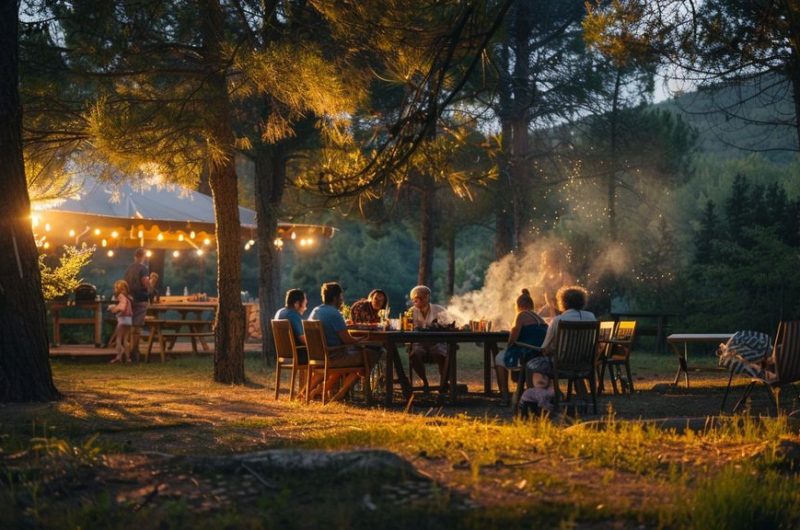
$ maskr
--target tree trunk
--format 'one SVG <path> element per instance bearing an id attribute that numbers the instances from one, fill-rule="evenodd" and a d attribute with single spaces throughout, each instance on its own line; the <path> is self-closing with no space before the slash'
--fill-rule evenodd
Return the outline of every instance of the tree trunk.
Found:
<path id="1" fill-rule="evenodd" d="M 526 231 L 532 226 L 532 206 L 529 198 L 532 192 L 531 186 L 529 154 L 529 143 L 530 109 L 533 102 L 533 90 L 530 79 L 530 62 L 531 50 L 530 39 L 532 31 L 531 2 L 521 2 L 516 4 L 516 13 L 512 23 L 511 36 L 515 59 L 512 77 L 513 109 L 509 116 L 512 135 L 512 157 L 511 168 L 512 178 L 515 188 L 510 191 L 516 203 L 516 244 L 521 246 Z"/>
<path id="2" fill-rule="evenodd" d="M 516 223 L 517 215 L 511 168 L 511 160 L 512 154 L 511 145 L 513 133 L 510 124 L 509 116 L 513 111 L 513 101 L 511 96 L 512 80 L 507 74 L 510 64 L 508 37 L 506 33 L 506 40 L 503 44 L 500 55 L 501 65 L 501 77 L 498 90 L 499 94 L 499 110 L 501 126 L 501 152 L 499 162 L 499 174 L 495 196 L 495 255 L 498 260 L 514 250 L 515 246 Z"/>
<path id="3" fill-rule="evenodd" d="M 275 352 L 270 323 L 273 314 L 282 304 L 280 298 L 280 250 L 273 244 L 276 238 L 279 210 L 284 190 L 286 170 L 286 162 L 284 148 L 281 143 L 273 146 L 262 146 L 256 151 L 255 164 L 255 188 L 257 220 L 257 244 L 259 260 L 259 289 L 260 323 L 262 335 L 262 352 L 265 361 L 268 365 L 274 356 Z"/>
<path id="4" fill-rule="evenodd" d="M 616 208 L 616 197 L 617 175 L 619 168 L 618 137 L 619 131 L 618 123 L 619 115 L 619 104 L 622 72 L 618 69 L 616 75 L 612 104 L 610 136 L 611 146 L 611 164 L 608 181 L 607 200 L 607 213 L 609 225 L 609 231 L 610 239 L 614 242 L 618 240 L 618 236 Z"/>
<path id="5" fill-rule="evenodd" d="M 241 301 L 241 230 L 239 216 L 237 179 L 234 156 L 234 135 L 230 120 L 231 110 L 228 96 L 222 49 L 223 13 L 218 0 L 199 0 L 202 21 L 204 56 L 206 62 L 209 97 L 208 115 L 210 136 L 209 141 L 223 156 L 209 162 L 209 182 L 212 192 L 215 214 L 217 249 L 217 285 L 219 305 L 215 325 L 214 380 L 221 383 L 243 384 L 245 380 L 244 369 L 244 340 L 246 328 L 245 311 Z"/>
<path id="6" fill-rule="evenodd" d="M 3 199 L 0 211 L 0 251 L 4 257 L 0 262 L 0 402 L 43 401 L 58 399 L 60 395 L 53 383 L 49 359 L 49 344 L 47 334 L 46 310 L 42 294 L 37 250 L 30 225 L 30 203 L 24 170 L 21 133 L 21 111 L 18 90 L 18 13 L 16 0 L 1 0 L 0 5 L 0 195 Z"/>
<path id="7" fill-rule="evenodd" d="M 418 276 L 418 284 L 425 285 L 433 290 L 433 262 L 435 246 L 434 221 L 434 213 L 435 191 L 433 182 L 426 180 L 423 184 L 421 192 L 420 223 L 420 254 Z"/>
<path id="8" fill-rule="evenodd" d="M 456 234 L 454 230 L 448 234 L 447 257 L 447 268 L 446 291 L 446 295 L 448 299 L 454 295 L 455 273 Z"/>

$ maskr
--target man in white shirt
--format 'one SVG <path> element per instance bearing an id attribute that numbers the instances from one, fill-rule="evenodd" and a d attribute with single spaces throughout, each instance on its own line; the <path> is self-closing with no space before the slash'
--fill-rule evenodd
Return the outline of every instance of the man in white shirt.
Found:
<path id="1" fill-rule="evenodd" d="M 439 305 L 429 303 L 431 292 L 427 286 L 419 285 L 411 289 L 410 296 L 414 307 L 412 313 L 413 324 L 415 329 L 423 329 L 430 328 L 434 322 L 443 325 L 452 322 L 445 308 Z M 443 343 L 413 343 L 409 356 L 410 367 L 419 375 L 426 392 L 429 388 L 424 363 L 435 363 L 439 366 L 440 379 L 443 383 L 446 379 L 445 369 L 448 352 L 447 345 Z"/>

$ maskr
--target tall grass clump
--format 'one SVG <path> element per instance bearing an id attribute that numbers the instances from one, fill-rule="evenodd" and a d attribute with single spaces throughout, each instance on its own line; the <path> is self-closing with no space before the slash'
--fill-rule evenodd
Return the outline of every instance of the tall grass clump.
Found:
<path id="1" fill-rule="evenodd" d="M 726 467 L 716 475 L 700 479 L 689 495 L 686 504 L 677 506 L 674 512 L 663 512 L 661 519 L 662 526 L 668 528 L 701 529 L 724 528 L 729 530 L 774 529 L 790 529 L 800 527 L 800 479 L 795 475 L 785 475 L 773 470 L 759 470 L 755 465 Z"/>

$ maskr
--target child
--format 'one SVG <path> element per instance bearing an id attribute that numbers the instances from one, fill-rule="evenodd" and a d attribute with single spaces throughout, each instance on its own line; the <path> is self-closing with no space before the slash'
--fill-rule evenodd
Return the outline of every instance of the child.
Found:
<path id="1" fill-rule="evenodd" d="M 114 285 L 114 293 L 116 296 L 117 304 L 109 306 L 109 310 L 117 315 L 117 326 L 115 331 L 117 356 L 110 363 L 126 362 L 130 362 L 130 332 L 132 327 L 133 303 L 129 293 L 129 288 L 126 280 L 117 280 Z"/>
<path id="2" fill-rule="evenodd" d="M 520 406 L 524 414 L 532 412 L 537 413 L 545 412 L 552 413 L 554 409 L 553 400 L 555 393 L 553 382 L 553 367 L 552 360 L 546 356 L 532 358 L 526 365 L 526 370 L 529 377 L 529 388 L 523 393 L 520 402 Z"/>

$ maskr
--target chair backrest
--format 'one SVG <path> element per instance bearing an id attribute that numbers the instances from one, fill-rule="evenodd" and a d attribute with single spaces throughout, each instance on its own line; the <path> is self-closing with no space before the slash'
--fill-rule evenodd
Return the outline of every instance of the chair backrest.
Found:
<path id="1" fill-rule="evenodd" d="M 306 345 L 308 354 L 309 362 L 315 362 L 324 363 L 327 355 L 327 345 L 321 321 L 303 320 L 303 326 L 306 339 Z"/>
<path id="2" fill-rule="evenodd" d="M 271 325 L 274 342 L 278 359 L 292 359 L 296 364 L 297 360 L 297 350 L 293 332 L 289 320 L 284 320 L 271 320 Z"/>
<path id="3" fill-rule="evenodd" d="M 619 321 L 616 331 L 614 335 L 614 340 L 619 342 L 632 343 L 635 337 L 636 321 Z"/>
<path id="4" fill-rule="evenodd" d="M 562 320 L 558 322 L 555 352 L 553 356 L 558 370 L 581 371 L 594 369 L 595 354 L 599 333 L 600 321 L 566 321 Z"/>
<path id="5" fill-rule="evenodd" d="M 614 321 L 600 321 L 598 341 L 610 341 L 614 333 L 615 323 Z"/>
<path id="6" fill-rule="evenodd" d="M 800 381 L 800 320 L 784 321 L 779 323 L 774 349 L 774 356 L 776 373 L 778 380 L 782 383 L 791 383 Z"/>

